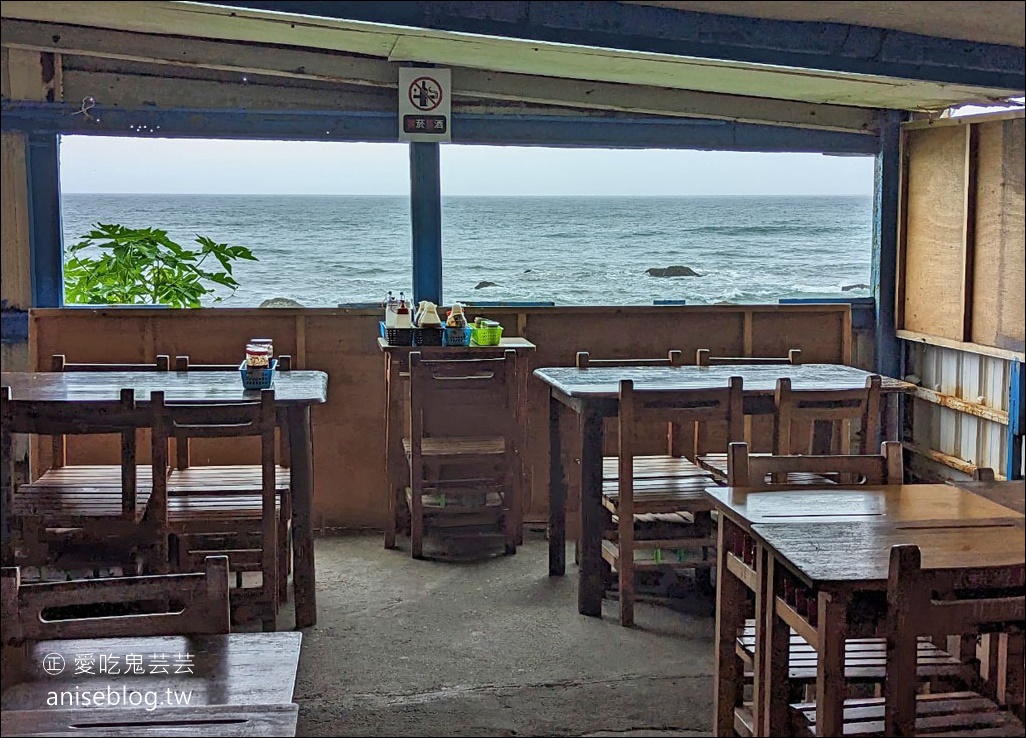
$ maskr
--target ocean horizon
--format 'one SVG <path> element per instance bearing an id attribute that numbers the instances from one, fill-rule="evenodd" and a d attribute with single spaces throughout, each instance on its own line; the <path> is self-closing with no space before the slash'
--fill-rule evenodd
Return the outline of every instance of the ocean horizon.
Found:
<path id="1" fill-rule="evenodd" d="M 780 299 L 848 298 L 869 296 L 872 232 L 872 196 L 609 196 L 446 196 L 442 198 L 443 301 L 498 302 L 509 301 L 550 302 L 560 305 L 650 305 L 657 301 L 684 301 L 688 304 L 776 302 Z M 182 245 L 193 246 L 196 235 L 251 248 L 260 261 L 237 263 L 234 273 L 241 287 L 216 305 L 253 308 L 269 298 L 288 298 L 308 307 L 335 307 L 340 304 L 381 302 L 388 290 L 410 292 L 412 270 L 409 199 L 407 195 L 202 195 L 63 193 L 64 245 L 76 244 L 97 222 L 164 229 Z M 699 276 L 652 277 L 647 270 L 686 266 Z"/>

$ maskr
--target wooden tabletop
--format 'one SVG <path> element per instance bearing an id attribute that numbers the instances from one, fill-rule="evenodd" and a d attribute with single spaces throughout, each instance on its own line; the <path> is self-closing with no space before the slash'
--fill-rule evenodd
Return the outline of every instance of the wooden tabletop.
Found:
<path id="1" fill-rule="evenodd" d="M 851 587 L 885 589 L 888 573 L 890 547 L 899 544 L 915 544 L 921 548 L 923 569 L 943 570 L 957 582 L 1007 586 L 1021 585 L 1026 564 L 1026 530 L 1014 521 L 982 521 L 978 527 L 962 524 L 945 527 L 925 527 L 918 521 L 862 520 L 857 521 L 809 523 L 797 522 L 758 523 L 752 526 L 754 534 L 787 566 L 811 587 Z M 992 579 L 999 571 L 1003 577 L 999 580 Z"/>
<path id="2" fill-rule="evenodd" d="M 729 377 L 740 376 L 743 380 L 745 394 L 774 394 L 777 378 L 789 377 L 794 390 L 838 390 L 862 388 L 870 372 L 840 364 L 801 364 L 791 365 L 683 366 L 679 367 L 546 367 L 535 369 L 534 375 L 568 397 L 577 398 L 614 398 L 618 396 L 620 379 L 632 379 L 637 389 L 689 390 L 728 386 Z M 913 385 L 892 378 L 882 377 L 882 392 L 907 392 Z"/>
<path id="3" fill-rule="evenodd" d="M 61 706 L 48 704 L 47 694 L 51 692 L 110 689 L 146 692 L 156 690 L 163 696 L 168 689 L 175 693 L 189 693 L 191 706 L 285 704 L 292 701 L 302 637 L 300 632 L 272 632 L 268 633 L 239 633 L 209 636 L 174 636 L 42 641 L 31 645 L 26 655 L 27 681 L 7 687 L 0 697 L 0 706 L 5 710 L 46 710 Z M 133 662 L 142 673 L 128 673 Z M 90 673 L 81 673 L 91 659 Z M 48 665 L 53 673 L 44 670 Z"/>
<path id="4" fill-rule="evenodd" d="M 844 487 L 830 486 L 797 486 L 793 488 L 765 490 L 737 487 L 709 487 L 705 491 L 715 507 L 746 527 L 756 523 L 771 523 L 783 521 L 798 523 L 830 523 L 854 520 L 949 521 L 1023 520 L 1023 515 L 988 499 L 947 484 L 907 484 L 900 485 Z"/>
<path id="5" fill-rule="evenodd" d="M 383 351 L 392 352 L 401 352 L 424 351 L 444 354 L 462 350 L 471 352 L 481 350 L 504 350 L 508 349 L 521 350 L 533 350 L 537 347 L 525 338 L 511 336 L 501 338 L 499 344 L 495 346 L 484 346 L 476 345 L 439 347 L 441 346 L 398 346 L 388 344 L 385 338 L 379 336 L 378 341 L 379 348 Z"/>
<path id="6" fill-rule="evenodd" d="M 964 482 L 958 481 L 953 481 L 949 483 L 1021 513 L 1026 513 L 1026 480 L 1012 480 L 1010 481 L 1000 481 L 978 482 L 968 481 Z"/>
<path id="7" fill-rule="evenodd" d="M 5 710 L 0 717 L 3 736 L 256 736 L 295 736 L 299 705 L 293 704 L 276 705 L 214 706 L 159 708 L 149 711 L 114 708 L 89 708 L 40 711 Z"/>
<path id="8" fill-rule="evenodd" d="M 151 391 L 164 390 L 166 402 L 224 403 L 252 399 L 258 396 L 257 391 L 245 391 L 238 371 L 155 372 L 151 371 L 127 372 L 87 372 L 3 372 L 0 376 L 0 385 L 11 387 L 13 401 L 60 401 L 117 400 L 122 387 L 134 389 L 138 403 L 148 402 Z M 287 372 L 277 372 L 272 387 L 277 402 L 287 405 L 308 405 L 324 403 L 327 397 L 327 375 L 322 371 L 294 370 Z"/>

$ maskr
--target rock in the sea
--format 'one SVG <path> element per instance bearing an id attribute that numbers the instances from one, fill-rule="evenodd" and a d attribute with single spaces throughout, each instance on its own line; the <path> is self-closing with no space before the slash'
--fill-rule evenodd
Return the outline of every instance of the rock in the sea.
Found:
<path id="1" fill-rule="evenodd" d="M 490 281 L 481 281 L 476 285 L 474 289 L 480 289 L 495 286 L 500 286 L 495 283 Z"/>
<path id="2" fill-rule="evenodd" d="M 677 265 L 663 268 L 650 268 L 646 270 L 646 274 L 655 277 L 668 277 L 691 276 L 702 276 L 689 267 Z"/>
<path id="3" fill-rule="evenodd" d="M 841 291 L 845 292 L 858 289 L 870 289 L 870 285 L 862 283 L 857 283 L 859 284 L 854 284 L 842 286 Z"/>
<path id="4" fill-rule="evenodd" d="M 303 308 L 304 306 L 300 303 L 289 298 L 279 297 L 264 300 L 259 306 L 261 308 Z"/>

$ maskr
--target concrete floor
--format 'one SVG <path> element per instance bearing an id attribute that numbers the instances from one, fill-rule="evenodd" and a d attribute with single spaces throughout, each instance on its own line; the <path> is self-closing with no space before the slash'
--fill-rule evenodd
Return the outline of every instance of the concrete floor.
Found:
<path id="1" fill-rule="evenodd" d="M 713 630 L 709 597 L 696 597 L 688 613 L 643 602 L 636 609 L 637 626 L 629 630 L 618 625 L 616 600 L 605 600 L 602 620 L 580 616 L 576 611 L 577 571 L 570 552 L 567 577 L 547 577 L 547 542 L 538 538 L 527 541 L 514 557 L 499 556 L 471 562 L 415 561 L 406 550 L 385 551 L 380 534 L 317 538 L 316 547 L 318 586 L 318 624 L 305 631 L 295 695 L 300 708 L 298 736 L 630 736 L 709 735 L 711 725 Z"/>

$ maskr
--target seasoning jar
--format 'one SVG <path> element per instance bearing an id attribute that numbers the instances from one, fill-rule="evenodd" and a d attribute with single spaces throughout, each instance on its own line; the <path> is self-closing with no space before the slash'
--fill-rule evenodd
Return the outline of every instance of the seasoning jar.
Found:
<path id="1" fill-rule="evenodd" d="M 248 342 L 249 344 L 266 346 L 267 350 L 268 360 L 274 357 L 273 347 L 273 341 L 269 338 L 253 338 Z"/>
<path id="2" fill-rule="evenodd" d="M 270 362 L 270 349 L 267 345 L 252 343 L 246 345 L 246 366 L 248 370 L 267 369 Z"/>

